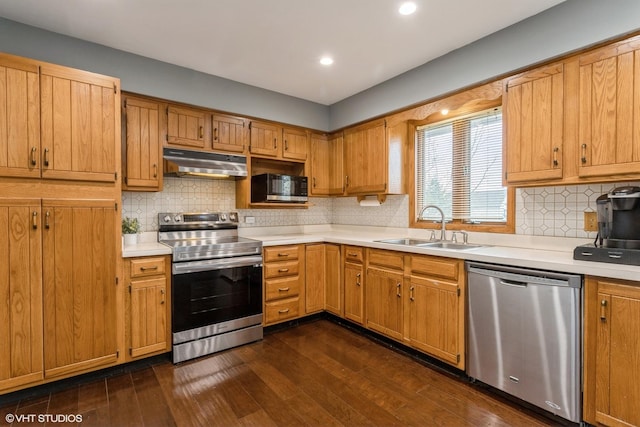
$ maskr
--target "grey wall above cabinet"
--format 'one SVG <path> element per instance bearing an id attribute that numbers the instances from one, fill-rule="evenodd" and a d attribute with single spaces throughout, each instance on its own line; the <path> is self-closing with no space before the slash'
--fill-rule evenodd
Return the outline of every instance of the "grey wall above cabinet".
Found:
<path id="1" fill-rule="evenodd" d="M 0 51 L 109 75 L 120 77 L 124 90 L 247 116 L 251 116 L 321 130 L 334 130 L 422 102 L 587 46 L 640 29 L 640 2 L 636 0 L 568 0 L 552 8 L 416 68 L 328 107 L 311 102 L 99 45 L 0 18 Z M 432 43 L 437 41 L 408 40 L 406 45 L 397 48 L 411 49 L 411 43 Z"/>

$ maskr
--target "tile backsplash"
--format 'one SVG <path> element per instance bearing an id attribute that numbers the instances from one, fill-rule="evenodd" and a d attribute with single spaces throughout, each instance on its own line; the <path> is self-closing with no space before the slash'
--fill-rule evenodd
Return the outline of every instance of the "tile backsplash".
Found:
<path id="1" fill-rule="evenodd" d="M 391 196 L 379 207 L 363 207 L 358 204 L 355 197 L 335 198 L 311 198 L 309 209 L 235 209 L 235 183 L 231 181 L 165 177 L 163 192 L 123 192 L 123 216 L 136 217 L 141 221 L 142 231 L 158 231 L 157 213 L 161 212 L 238 211 L 241 222 L 240 227 L 255 227 L 295 225 L 315 225 L 330 224 L 380 226 L 406 228 L 409 223 L 409 197 L 405 195 Z M 598 184 L 517 189 L 516 194 L 516 234 L 541 236 L 595 238 L 595 232 L 584 232 L 583 211 L 596 211 L 596 198 L 619 185 L 640 185 L 640 182 L 619 184 Z M 251 224 L 245 222 L 245 217 L 255 217 L 255 222 Z"/>

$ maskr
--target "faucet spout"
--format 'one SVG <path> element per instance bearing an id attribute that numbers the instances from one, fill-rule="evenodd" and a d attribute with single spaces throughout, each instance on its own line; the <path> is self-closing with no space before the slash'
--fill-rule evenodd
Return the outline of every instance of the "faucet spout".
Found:
<path id="1" fill-rule="evenodd" d="M 435 205 L 427 205 L 423 207 L 418 215 L 417 219 L 419 220 L 422 218 L 423 214 L 427 209 L 432 208 L 438 211 L 440 215 L 441 228 L 440 239 L 441 240 L 446 240 L 446 224 L 444 212 L 443 213 L 442 209 Z"/>

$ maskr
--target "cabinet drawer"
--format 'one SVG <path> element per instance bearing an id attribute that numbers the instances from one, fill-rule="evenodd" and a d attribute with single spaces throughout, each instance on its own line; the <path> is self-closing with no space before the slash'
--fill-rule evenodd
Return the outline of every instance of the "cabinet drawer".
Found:
<path id="1" fill-rule="evenodd" d="M 300 281 L 299 276 L 293 276 L 280 279 L 269 279 L 265 280 L 265 301 L 268 301 L 299 296 L 300 288 Z"/>
<path id="2" fill-rule="evenodd" d="M 292 261 L 280 262 L 274 263 L 264 264 L 264 275 L 265 279 L 277 277 L 294 276 L 299 274 L 299 263 L 296 259 Z"/>
<path id="3" fill-rule="evenodd" d="M 264 248 L 264 262 L 282 261 L 291 260 L 297 260 L 299 256 L 299 246 L 295 245 L 285 246 L 270 247 Z"/>
<path id="4" fill-rule="evenodd" d="M 273 302 L 267 303 L 265 307 L 265 323 L 267 324 L 284 320 L 298 317 L 299 313 L 299 298 L 296 298 Z"/>
<path id="5" fill-rule="evenodd" d="M 384 250 L 369 249 L 367 257 L 369 265 L 376 265 L 392 269 L 401 270 L 404 268 L 404 255 L 400 253 Z"/>
<path id="6" fill-rule="evenodd" d="M 150 257 L 146 258 L 134 259 L 130 262 L 130 278 L 154 275 L 158 275 L 165 274 L 165 259 L 162 257 Z"/>
<path id="7" fill-rule="evenodd" d="M 459 272 L 461 261 L 448 258 L 425 256 L 411 256 L 411 272 L 414 274 L 420 274 L 457 280 L 459 276 Z"/>
<path id="8" fill-rule="evenodd" d="M 348 246 L 346 246 L 345 255 L 345 259 L 346 261 L 355 262 L 363 262 L 364 256 L 364 251 L 362 247 Z"/>

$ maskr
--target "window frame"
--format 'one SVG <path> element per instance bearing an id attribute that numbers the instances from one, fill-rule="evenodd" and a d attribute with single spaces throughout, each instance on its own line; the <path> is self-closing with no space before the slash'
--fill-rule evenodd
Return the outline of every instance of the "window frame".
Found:
<path id="1" fill-rule="evenodd" d="M 441 225 L 435 220 L 417 220 L 417 166 L 416 162 L 417 142 L 417 127 L 447 121 L 497 107 L 502 106 L 502 98 L 494 100 L 473 102 L 454 111 L 450 111 L 446 116 L 439 112 L 434 113 L 423 120 L 414 120 L 409 122 L 408 134 L 412 143 L 409 144 L 408 157 L 411 174 L 409 193 L 409 228 L 434 229 L 439 229 Z M 459 219 L 447 222 L 447 229 L 480 232 L 509 233 L 513 234 L 515 230 L 515 188 L 507 185 L 507 215 L 506 222 L 502 223 L 491 222 L 467 223 Z M 503 171 L 506 160 L 504 146 L 504 114 L 503 117 L 503 152 L 502 167 Z M 503 174 L 503 184 L 506 185 L 504 178 Z"/>

